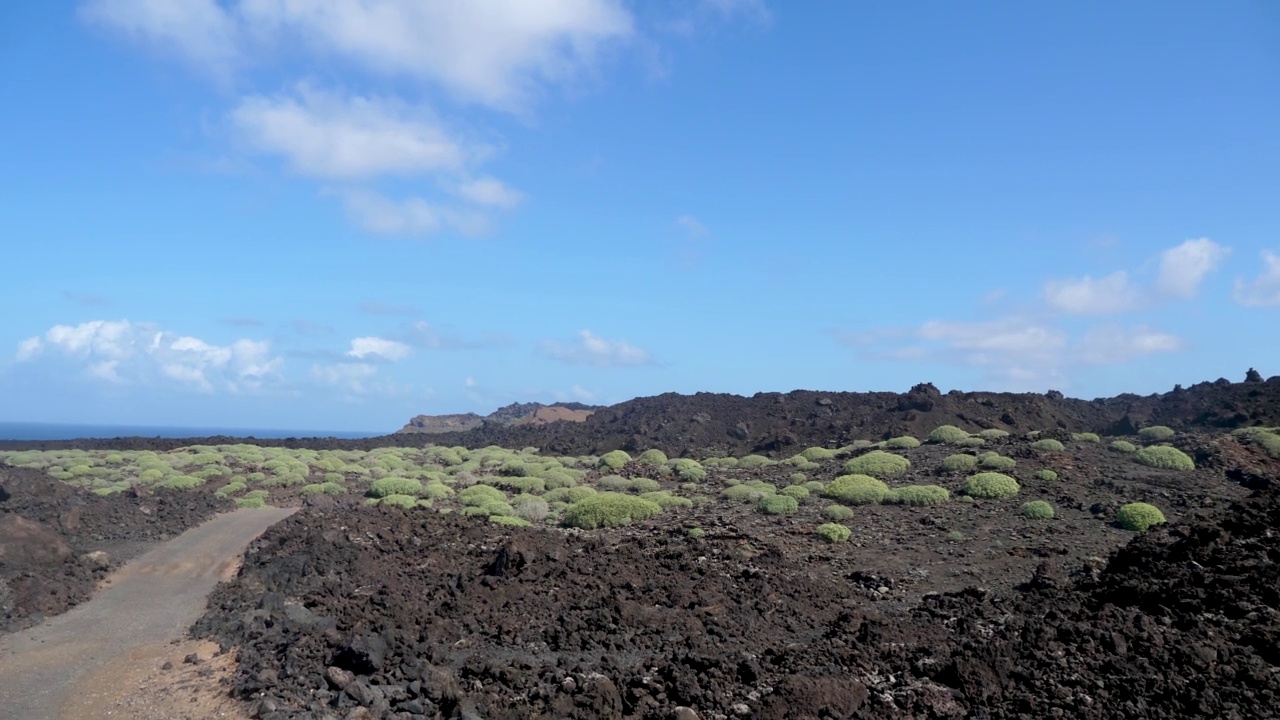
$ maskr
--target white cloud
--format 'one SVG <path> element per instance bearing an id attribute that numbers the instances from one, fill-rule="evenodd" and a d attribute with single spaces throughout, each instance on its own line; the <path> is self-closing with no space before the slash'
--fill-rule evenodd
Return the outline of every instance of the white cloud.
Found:
<path id="1" fill-rule="evenodd" d="M 1119 271 L 1097 280 L 1089 276 L 1076 279 L 1047 281 L 1044 286 L 1044 297 L 1049 306 L 1064 313 L 1081 315 L 1118 313 L 1134 309 L 1140 303 L 1140 293 L 1132 287 L 1127 272 Z"/>
<path id="2" fill-rule="evenodd" d="M 394 200 L 375 192 L 360 190 L 351 190 L 343 193 L 344 205 L 348 215 L 353 221 L 365 230 L 372 233 L 391 236 L 415 236 L 431 234 L 447 228 L 468 236 L 482 235 L 490 229 L 490 221 L 481 213 L 459 210 L 431 203 L 421 197 L 412 197 L 402 200 Z"/>
<path id="3" fill-rule="evenodd" d="M 1233 296 L 1236 302 L 1246 307 L 1280 307 L 1280 255 L 1264 249 L 1261 253 L 1263 268 L 1261 273 L 1252 280 L 1236 278 Z"/>
<path id="4" fill-rule="evenodd" d="M 347 355 L 359 359 L 374 357 L 392 361 L 396 361 L 406 358 L 411 352 L 410 347 L 403 343 L 378 337 L 367 336 L 354 338 L 351 342 L 351 348 Z"/>
<path id="5" fill-rule="evenodd" d="M 177 2 L 162 0 L 86 0 L 79 9 L 81 18 L 91 23 L 116 29 L 135 39 L 150 41 L 180 55 L 197 68 L 221 78 L 226 78 L 241 58 L 238 39 L 241 32 L 234 18 L 214 0 L 184 0 Z"/>
<path id="6" fill-rule="evenodd" d="M 1203 279 L 1211 272 L 1217 269 L 1230 252 L 1228 248 L 1218 244 L 1207 238 L 1186 241 L 1161 253 L 1156 289 L 1165 296 L 1178 299 L 1189 299 L 1194 297 Z"/>
<path id="7" fill-rule="evenodd" d="M 1110 325 L 1089 330 L 1079 342 L 1076 352 L 1079 361 L 1086 364 L 1118 364 L 1128 362 L 1140 356 L 1163 352 L 1172 352 L 1182 349 L 1184 345 L 1180 338 L 1170 334 L 1157 331 L 1143 325 L 1127 329 L 1119 326 Z"/>
<path id="8" fill-rule="evenodd" d="M 226 346 L 215 345 L 198 338 L 165 331 L 150 323 L 133 323 L 127 320 L 113 321 L 96 320 L 74 326 L 58 325 L 51 328 L 41 337 L 30 338 L 19 344 L 19 361 L 32 361 L 43 355 L 68 358 L 82 364 L 87 377 L 118 384 L 133 383 L 146 384 L 165 377 L 210 393 L 220 388 L 233 392 L 254 390 L 280 374 L 284 359 L 271 355 L 269 342 L 239 339 Z"/>
<path id="9" fill-rule="evenodd" d="M 459 171 L 470 161 L 487 153 L 483 147 L 466 145 L 452 137 L 430 113 L 387 98 L 338 95 L 322 91 L 303 83 L 297 87 L 296 96 L 245 97 L 230 114 L 231 121 L 245 142 L 256 151 L 284 157 L 296 172 L 313 177 L 336 179 L 357 179 L 389 174 L 409 175 L 445 171 Z"/>
<path id="10" fill-rule="evenodd" d="M 504 109 L 525 106 L 539 86 L 571 80 L 593 65 L 603 44 L 627 39 L 632 33 L 632 17 L 619 0 L 474 0 L 464 3 L 411 0 L 246 0 L 221 4 L 213 0 L 88 0 L 81 8 L 85 19 L 171 49 L 195 64 L 222 76 L 251 56 L 270 56 L 302 45 L 316 55 L 336 57 L 385 75 L 409 77 L 439 84 L 461 98 Z"/>
<path id="11" fill-rule="evenodd" d="M 362 394 L 366 392 L 366 381 L 376 375 L 377 369 L 374 365 L 366 363 L 339 363 L 328 365 L 316 365 L 311 368 L 311 376 L 314 381 L 322 384 L 341 388 L 353 394 Z"/>
<path id="12" fill-rule="evenodd" d="M 651 354 L 646 350 L 625 341 L 602 339 L 585 329 L 579 332 L 579 337 L 576 341 L 564 342 L 556 340 L 546 340 L 539 347 L 543 354 L 570 364 L 584 364 L 607 367 L 644 365 L 654 363 Z"/>
<path id="13" fill-rule="evenodd" d="M 676 218 L 676 225 L 680 227 L 690 238 L 695 239 L 701 238 L 707 236 L 709 232 L 706 226 L 697 218 L 689 214 L 684 214 Z"/>
<path id="14" fill-rule="evenodd" d="M 463 384 L 465 389 L 473 389 L 477 386 L 477 382 L 472 376 L 467 376 L 464 380 Z"/>
<path id="15" fill-rule="evenodd" d="M 485 177 L 466 182 L 458 186 L 457 191 L 460 196 L 471 203 L 482 206 L 506 208 L 513 208 L 520 204 L 524 198 L 523 194 L 509 187 L 499 180 L 491 177 Z"/>

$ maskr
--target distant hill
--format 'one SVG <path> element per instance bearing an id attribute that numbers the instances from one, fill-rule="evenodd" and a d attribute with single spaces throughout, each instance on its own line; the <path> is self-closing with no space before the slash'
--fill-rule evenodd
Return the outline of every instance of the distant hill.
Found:
<path id="1" fill-rule="evenodd" d="M 596 407 L 574 402 L 547 404 L 533 403 L 514 403 L 501 408 L 486 416 L 473 413 L 438 415 L 418 415 L 411 419 L 397 434 L 427 434 L 460 433 L 480 428 L 486 425 L 501 427 L 531 425 L 543 425 L 557 421 L 583 422 L 595 411 Z"/>

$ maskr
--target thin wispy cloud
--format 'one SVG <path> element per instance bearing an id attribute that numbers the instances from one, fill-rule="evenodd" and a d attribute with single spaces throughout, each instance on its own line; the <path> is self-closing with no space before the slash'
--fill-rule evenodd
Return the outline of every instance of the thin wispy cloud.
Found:
<path id="1" fill-rule="evenodd" d="M 585 329 L 579 332 L 578 339 L 570 341 L 544 340 L 538 348 L 543 355 L 571 364 L 581 364 L 602 367 L 615 367 L 649 365 L 654 363 L 653 357 L 647 350 L 623 340 L 611 340 L 596 335 Z"/>
<path id="2" fill-rule="evenodd" d="M 346 355 L 359 359 L 379 358 L 384 360 L 393 361 L 402 360 L 411 354 L 411 348 L 406 344 L 396 341 L 374 336 L 356 337 L 351 342 L 351 348 Z"/>
<path id="3" fill-rule="evenodd" d="M 1245 307 L 1280 307 L 1280 255 L 1267 249 L 1260 252 L 1262 271 L 1251 279 L 1237 278 L 1234 287 L 1233 297 L 1236 302 Z"/>

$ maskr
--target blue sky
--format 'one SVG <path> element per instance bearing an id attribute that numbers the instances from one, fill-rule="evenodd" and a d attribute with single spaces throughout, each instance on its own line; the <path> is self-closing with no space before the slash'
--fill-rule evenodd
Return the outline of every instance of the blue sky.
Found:
<path id="1" fill-rule="evenodd" d="M 1061 391 L 1080 397 L 1153 392 L 1257 368 L 1280 374 L 1280 7 L 1268 2 L 765 3 L 758 0 L 480 0 L 464 3 L 424 0 L 25 0 L 0 7 L 0 65 L 11 69 L 0 87 L 0 239 L 9 270 L 0 290 L 0 420 L 391 431 L 415 413 L 486 412 L 515 400 L 610 402 L 671 391 L 904 390 L 918 381 L 967 390 Z"/>

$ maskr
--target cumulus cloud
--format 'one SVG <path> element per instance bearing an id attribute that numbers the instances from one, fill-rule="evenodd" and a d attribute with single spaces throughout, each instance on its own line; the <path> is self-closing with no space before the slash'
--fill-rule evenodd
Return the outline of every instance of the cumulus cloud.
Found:
<path id="1" fill-rule="evenodd" d="M 258 152 L 283 157 L 296 172 L 307 176 L 332 179 L 363 179 L 385 174 L 406 175 L 460 170 L 470 161 L 487 153 L 482 146 L 468 145 L 454 138 L 431 113 L 392 99 L 328 93 L 304 83 L 297 86 L 295 94 L 270 97 L 252 96 L 242 99 L 229 118 L 245 143 Z"/>
<path id="2" fill-rule="evenodd" d="M 458 186 L 457 191 L 462 198 L 474 204 L 488 207 L 513 208 L 520 204 L 524 198 L 523 194 L 509 187 L 501 181 L 491 177 L 484 177 L 465 182 Z"/>
<path id="3" fill-rule="evenodd" d="M 1177 336 L 1154 330 L 1144 325 L 1126 329 L 1115 324 L 1089 330 L 1080 341 L 1075 355 L 1080 362 L 1087 364 L 1117 364 L 1127 362 L 1141 356 L 1157 353 L 1178 351 L 1184 347 L 1183 341 Z"/>
<path id="4" fill-rule="evenodd" d="M 605 339 L 594 334 L 585 328 L 574 341 L 547 340 L 540 344 L 540 353 L 569 364 L 583 364 L 604 367 L 633 366 L 652 364 L 654 359 L 647 350 L 624 341 Z"/>
<path id="5" fill-rule="evenodd" d="M 1210 273 L 1217 269 L 1230 252 L 1228 248 L 1218 244 L 1207 238 L 1201 238 L 1187 241 L 1163 252 L 1160 257 L 1158 276 L 1156 282 L 1156 290 L 1163 295 L 1175 299 L 1189 299 L 1195 296 L 1203 279 Z"/>
<path id="6" fill-rule="evenodd" d="M 377 369 L 374 365 L 366 363 L 338 363 L 328 365 L 314 365 L 311 369 L 310 375 L 315 382 L 325 385 L 339 388 L 347 392 L 358 395 L 367 392 L 366 382 L 376 375 Z"/>
<path id="7" fill-rule="evenodd" d="M 187 60 L 214 73 L 225 74 L 248 60 L 256 49 L 287 50 L 300 46 L 315 55 L 345 61 L 388 77 L 406 77 L 435 83 L 461 98 L 504 109 L 521 107 L 539 87 L 572 79 L 595 63 L 602 45 L 628 38 L 633 32 L 631 16 L 619 0 L 474 0 L 464 3 L 411 0 L 244 0 L 221 4 L 215 0 L 160 2 L 153 0 L 87 0 L 80 11 L 87 20 L 174 51 Z"/>
<path id="8" fill-rule="evenodd" d="M 1280 307 L 1280 254 L 1264 249 L 1260 254 L 1263 267 L 1261 273 L 1251 280 L 1236 278 L 1233 296 L 1236 302 L 1247 307 Z"/>
<path id="9" fill-rule="evenodd" d="M 84 366 L 84 372 L 88 377 L 117 384 L 147 383 L 159 378 L 167 378 L 205 393 L 223 389 L 233 392 L 251 391 L 260 388 L 264 382 L 279 375 L 284 359 L 272 355 L 269 342 L 241 339 L 224 346 L 212 344 L 195 337 L 179 335 L 146 323 L 95 320 L 74 326 L 56 325 L 42 335 L 26 339 L 19 344 L 17 356 L 18 361 L 31 362 L 44 355 L 70 359 Z"/>
<path id="10" fill-rule="evenodd" d="M 379 358 L 391 361 L 402 360 L 410 355 L 412 349 L 407 345 L 397 341 L 371 336 L 353 338 L 351 342 L 351 348 L 346 355 L 359 359 Z"/>
<path id="11" fill-rule="evenodd" d="M 1123 312 L 1137 308 L 1141 293 L 1130 284 L 1129 275 L 1122 270 L 1098 279 L 1089 276 L 1073 279 L 1047 281 L 1044 286 L 1044 298 L 1051 308 L 1069 314 L 1077 315 L 1106 314 Z"/>

